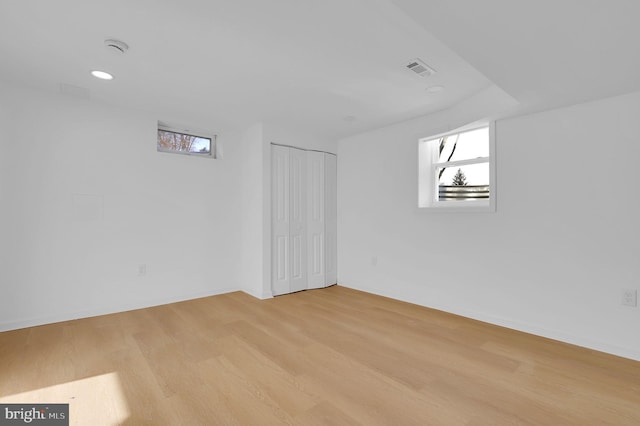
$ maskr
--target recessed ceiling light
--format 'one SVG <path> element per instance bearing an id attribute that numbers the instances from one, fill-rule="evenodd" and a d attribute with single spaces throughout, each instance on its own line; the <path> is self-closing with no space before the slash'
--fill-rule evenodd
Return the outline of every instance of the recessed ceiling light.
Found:
<path id="1" fill-rule="evenodd" d="M 114 78 L 113 75 L 110 74 L 106 72 L 97 70 L 93 70 L 95 71 L 91 71 L 91 73 L 94 77 L 105 80 L 111 80 Z"/>
<path id="2" fill-rule="evenodd" d="M 443 91 L 445 87 L 437 85 L 436 86 L 432 86 L 425 89 L 426 92 L 429 93 L 438 93 Z"/>

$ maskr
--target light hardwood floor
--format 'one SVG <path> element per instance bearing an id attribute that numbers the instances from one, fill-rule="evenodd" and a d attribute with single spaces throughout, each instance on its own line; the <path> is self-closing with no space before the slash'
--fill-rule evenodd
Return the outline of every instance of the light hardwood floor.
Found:
<path id="1" fill-rule="evenodd" d="M 336 286 L 260 301 L 240 292 L 145 309 L 0 333 L 0 402 L 70 403 L 71 425 L 269 425 L 273 424 L 336 425 L 640 425 L 640 363 L 342 287 Z"/>

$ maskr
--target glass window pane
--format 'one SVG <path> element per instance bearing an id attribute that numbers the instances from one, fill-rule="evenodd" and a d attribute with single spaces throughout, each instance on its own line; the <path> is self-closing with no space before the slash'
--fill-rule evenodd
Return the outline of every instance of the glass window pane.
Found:
<path id="1" fill-rule="evenodd" d="M 192 135 L 168 131 L 159 129 L 157 143 L 158 149 L 163 150 L 167 150 L 179 152 L 189 153 L 210 155 L 211 151 L 211 139 Z"/>
<path id="2" fill-rule="evenodd" d="M 438 145 L 439 154 L 437 162 L 443 162 L 464 160 L 473 159 L 481 157 L 489 157 L 489 128 L 481 128 L 472 131 L 456 134 L 441 138 L 437 141 Z"/>
<path id="3" fill-rule="evenodd" d="M 489 162 L 483 163 L 454 167 L 436 169 L 436 178 L 438 182 L 438 201 L 444 201 L 485 200 L 489 198 L 489 185 L 490 181 Z"/>

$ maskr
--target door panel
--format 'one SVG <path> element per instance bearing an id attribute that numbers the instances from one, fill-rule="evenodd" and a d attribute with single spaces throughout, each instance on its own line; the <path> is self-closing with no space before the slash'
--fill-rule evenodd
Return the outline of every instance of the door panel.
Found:
<path id="1" fill-rule="evenodd" d="M 272 290 L 274 295 L 284 294 L 290 292 L 290 264 L 289 260 L 290 242 L 289 222 L 290 212 L 290 200 L 289 187 L 290 181 L 289 177 L 290 159 L 289 149 L 284 147 L 272 146 L 272 268 Z"/>
<path id="2" fill-rule="evenodd" d="M 302 150 L 290 148 L 290 222 L 289 227 L 291 246 L 290 258 L 292 263 L 291 268 L 290 291 L 293 292 L 302 290 L 307 288 L 307 253 L 306 230 L 306 152 Z"/>
<path id="3" fill-rule="evenodd" d="M 324 189 L 325 199 L 325 255 L 326 269 L 325 286 L 332 285 L 337 283 L 337 159 L 335 155 L 324 153 L 324 159 L 325 185 Z"/>
<path id="4" fill-rule="evenodd" d="M 324 220 L 325 213 L 324 211 L 325 199 L 324 192 L 324 153 L 308 151 L 307 152 L 308 189 L 307 193 L 308 207 L 309 211 L 307 217 L 307 234 L 309 242 L 308 247 L 308 262 L 309 268 L 307 280 L 308 282 L 308 288 L 319 288 L 325 286 L 325 268 L 324 229 L 325 225 Z"/>
<path id="5" fill-rule="evenodd" d="M 276 261 L 275 274 L 276 280 L 281 281 L 286 281 L 288 278 L 288 264 L 287 260 L 288 250 L 288 238 L 285 236 L 276 236 Z"/>

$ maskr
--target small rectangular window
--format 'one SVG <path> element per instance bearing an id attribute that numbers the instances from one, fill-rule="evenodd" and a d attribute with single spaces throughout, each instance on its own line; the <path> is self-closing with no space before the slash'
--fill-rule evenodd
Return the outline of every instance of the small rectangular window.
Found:
<path id="1" fill-rule="evenodd" d="M 493 125 L 447 134 L 440 136 L 421 139 L 419 143 L 419 207 L 443 211 L 495 211 L 495 166 L 493 160 L 494 146 Z"/>
<path id="2" fill-rule="evenodd" d="M 157 151 L 215 158 L 215 148 L 216 136 L 212 135 L 196 134 L 196 132 L 183 131 L 159 126 L 157 136 Z"/>

